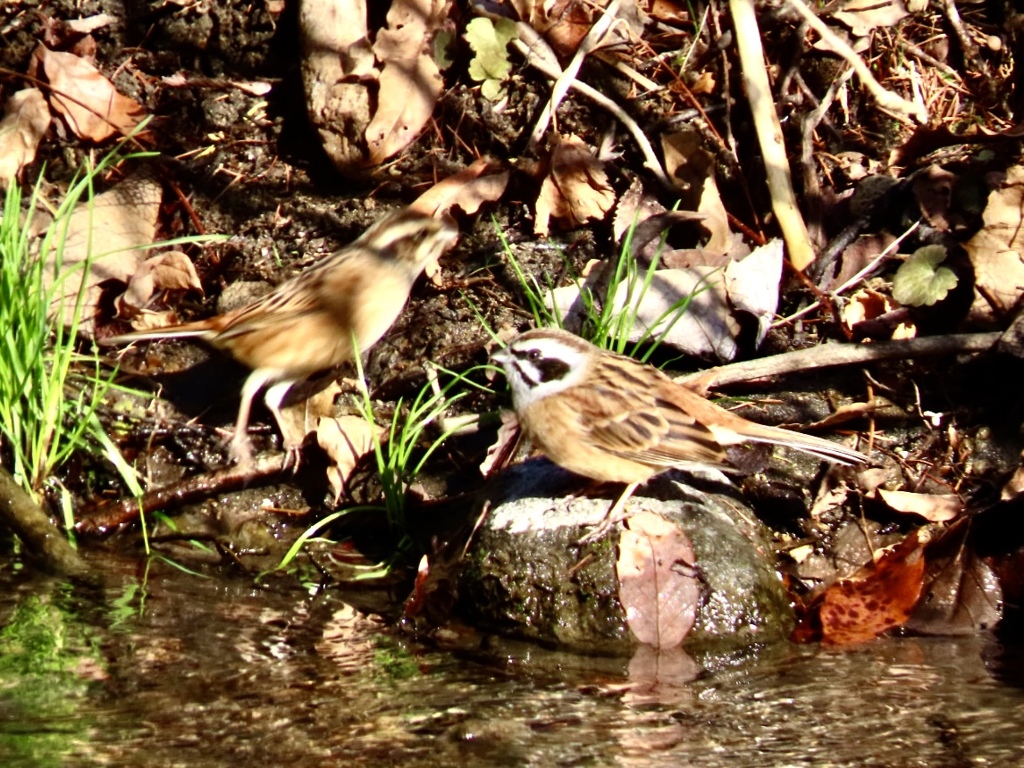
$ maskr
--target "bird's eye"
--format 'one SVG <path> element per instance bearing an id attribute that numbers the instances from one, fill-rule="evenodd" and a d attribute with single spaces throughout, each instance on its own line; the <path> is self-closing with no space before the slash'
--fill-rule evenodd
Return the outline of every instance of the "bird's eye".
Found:
<path id="1" fill-rule="evenodd" d="M 527 359 L 534 362 L 538 360 L 542 357 L 541 353 L 539 349 L 531 349 L 527 354 Z"/>

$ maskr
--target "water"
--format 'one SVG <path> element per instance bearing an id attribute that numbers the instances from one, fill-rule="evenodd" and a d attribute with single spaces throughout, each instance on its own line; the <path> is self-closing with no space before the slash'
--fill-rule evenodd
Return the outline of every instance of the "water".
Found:
<path id="1" fill-rule="evenodd" d="M 110 569 L 105 590 L 80 591 L 54 580 L 0 573 L 0 765 L 6 766 L 256 766 L 610 766 L 959 766 L 1024 764 L 1024 691 L 995 681 L 983 661 L 993 647 L 990 638 L 887 639 L 844 650 L 782 644 L 735 655 L 693 659 L 682 653 L 629 660 L 589 659 L 512 643 L 492 642 L 488 650 L 441 651 L 414 643 L 356 612 L 333 591 L 313 597 L 278 582 L 261 590 L 245 579 L 197 578 L 158 561 L 146 566 L 124 560 Z"/>

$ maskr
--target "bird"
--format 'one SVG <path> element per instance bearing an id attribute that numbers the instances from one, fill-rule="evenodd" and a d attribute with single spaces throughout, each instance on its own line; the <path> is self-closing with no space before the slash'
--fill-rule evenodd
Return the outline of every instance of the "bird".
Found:
<path id="1" fill-rule="evenodd" d="M 522 333 L 490 357 L 505 370 L 518 422 L 528 438 L 556 465 L 596 481 L 628 484 L 622 494 L 605 515 L 602 531 L 619 520 L 617 516 L 638 486 L 658 474 L 672 468 L 730 468 L 726 449 L 747 443 L 765 443 L 799 450 L 840 464 L 860 464 L 869 460 L 864 454 L 835 442 L 785 429 L 754 423 L 713 403 L 676 381 L 655 367 L 603 349 L 567 331 L 553 328 L 540 328 Z"/>
<path id="2" fill-rule="evenodd" d="M 358 239 L 277 286 L 274 290 L 247 305 L 207 319 L 110 337 L 103 342 L 109 345 L 161 339 L 195 337 L 228 354 L 252 370 L 242 387 L 241 400 L 230 448 L 231 459 L 238 465 L 250 464 L 252 457 L 247 431 L 252 401 L 266 387 L 264 402 L 281 427 L 281 403 L 292 386 L 314 374 L 332 368 L 366 351 L 388 331 L 406 304 L 413 285 L 423 269 L 452 245 L 458 234 L 453 221 L 406 206 L 376 221 Z M 298 446 L 286 446 L 291 454 Z"/>

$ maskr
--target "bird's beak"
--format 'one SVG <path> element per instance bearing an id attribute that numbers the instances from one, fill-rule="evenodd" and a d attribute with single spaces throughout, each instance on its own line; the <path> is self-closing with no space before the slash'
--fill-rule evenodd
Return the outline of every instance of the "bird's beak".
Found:
<path id="1" fill-rule="evenodd" d="M 493 352 L 490 357 L 491 361 L 503 365 L 511 360 L 512 358 L 506 346 L 505 348 L 501 348 Z"/>

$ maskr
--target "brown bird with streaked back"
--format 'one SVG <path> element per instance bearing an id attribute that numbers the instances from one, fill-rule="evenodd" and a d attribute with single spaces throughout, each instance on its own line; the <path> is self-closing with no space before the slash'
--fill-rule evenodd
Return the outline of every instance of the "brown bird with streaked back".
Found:
<path id="1" fill-rule="evenodd" d="M 602 482 L 628 483 L 626 489 L 607 515 L 610 523 L 637 486 L 659 473 L 674 467 L 729 467 L 726 448 L 748 442 L 768 443 L 803 451 L 837 463 L 854 464 L 868 461 L 867 457 L 855 450 L 824 439 L 750 421 L 716 405 L 695 392 L 675 382 L 657 368 L 602 349 L 564 330 L 540 329 L 525 332 L 491 357 L 503 367 L 511 388 L 514 408 L 523 430 L 551 461 L 580 475 Z"/>
<path id="2" fill-rule="evenodd" d="M 373 224 L 357 240 L 275 288 L 272 292 L 243 307 L 211 318 L 157 329 L 134 332 L 107 339 L 104 343 L 115 344 L 158 339 L 196 337 L 227 353 L 253 370 L 244 384 L 230 452 L 236 463 L 252 460 L 247 432 L 251 403 L 258 392 L 266 386 L 265 403 L 281 427 L 280 405 L 291 386 L 318 372 L 328 370 L 366 351 L 385 334 L 403 310 L 413 285 L 425 266 L 439 257 L 456 240 L 457 230 L 451 222 L 409 208 L 394 212 Z"/>

